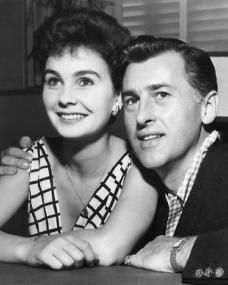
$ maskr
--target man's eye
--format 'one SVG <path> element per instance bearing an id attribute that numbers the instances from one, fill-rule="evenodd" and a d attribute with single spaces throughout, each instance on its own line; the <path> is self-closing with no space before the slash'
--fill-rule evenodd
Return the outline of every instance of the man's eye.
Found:
<path id="1" fill-rule="evenodd" d="M 135 104 L 137 101 L 137 99 L 132 97 L 126 98 L 128 97 L 124 98 L 124 102 L 123 100 L 125 106 L 127 106 Z"/>
<path id="2" fill-rule="evenodd" d="M 83 87 L 84 86 L 89 86 L 94 84 L 93 80 L 92 80 L 88 78 L 80 78 L 79 81 L 79 85 Z"/>
<path id="3" fill-rule="evenodd" d="M 155 95 L 156 98 L 159 99 L 164 99 L 168 97 L 169 95 L 169 93 L 162 91 L 158 92 L 156 92 Z"/>

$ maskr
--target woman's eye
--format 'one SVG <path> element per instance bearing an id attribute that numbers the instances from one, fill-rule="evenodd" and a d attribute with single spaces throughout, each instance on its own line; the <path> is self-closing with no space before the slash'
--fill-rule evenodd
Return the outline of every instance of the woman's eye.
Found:
<path id="1" fill-rule="evenodd" d="M 46 84 L 51 87 L 56 87 L 61 83 L 59 79 L 55 77 L 50 77 L 52 78 L 46 78 L 45 80 L 45 84 Z"/>
<path id="2" fill-rule="evenodd" d="M 88 78 L 80 78 L 79 81 L 79 85 L 83 87 L 84 86 L 89 86 L 94 84 L 93 80 L 92 80 Z"/>

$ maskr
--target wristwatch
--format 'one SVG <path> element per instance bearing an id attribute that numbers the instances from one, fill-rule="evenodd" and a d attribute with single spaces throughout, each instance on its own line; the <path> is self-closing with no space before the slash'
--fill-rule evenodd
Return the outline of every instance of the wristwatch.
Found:
<path id="1" fill-rule="evenodd" d="M 188 238 L 184 237 L 186 238 L 182 238 L 176 241 L 173 245 L 170 252 L 170 263 L 172 268 L 174 272 L 181 272 L 183 269 L 177 261 L 177 252 L 179 252 L 181 248 L 187 240 Z"/>

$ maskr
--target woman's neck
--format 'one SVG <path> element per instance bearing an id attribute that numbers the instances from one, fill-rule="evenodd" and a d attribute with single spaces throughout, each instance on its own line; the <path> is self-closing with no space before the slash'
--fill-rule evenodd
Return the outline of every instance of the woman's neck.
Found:
<path id="1" fill-rule="evenodd" d="M 94 175 L 98 172 L 99 174 L 100 168 L 104 167 L 110 159 L 111 155 L 111 144 L 112 144 L 110 135 L 106 134 L 101 138 L 92 143 L 88 143 L 83 145 L 75 141 L 71 140 L 62 140 L 62 148 L 63 160 L 65 164 L 69 165 L 74 172 L 78 173 L 80 177 L 84 177 Z"/>

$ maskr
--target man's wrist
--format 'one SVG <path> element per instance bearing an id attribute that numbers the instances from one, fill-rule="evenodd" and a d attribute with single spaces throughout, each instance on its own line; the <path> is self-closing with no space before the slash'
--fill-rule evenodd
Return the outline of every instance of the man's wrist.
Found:
<path id="1" fill-rule="evenodd" d="M 187 262 L 193 246 L 195 241 L 197 237 L 185 237 L 177 240 L 173 245 L 170 252 L 170 263 L 172 268 L 174 272 L 182 272 Z"/>

